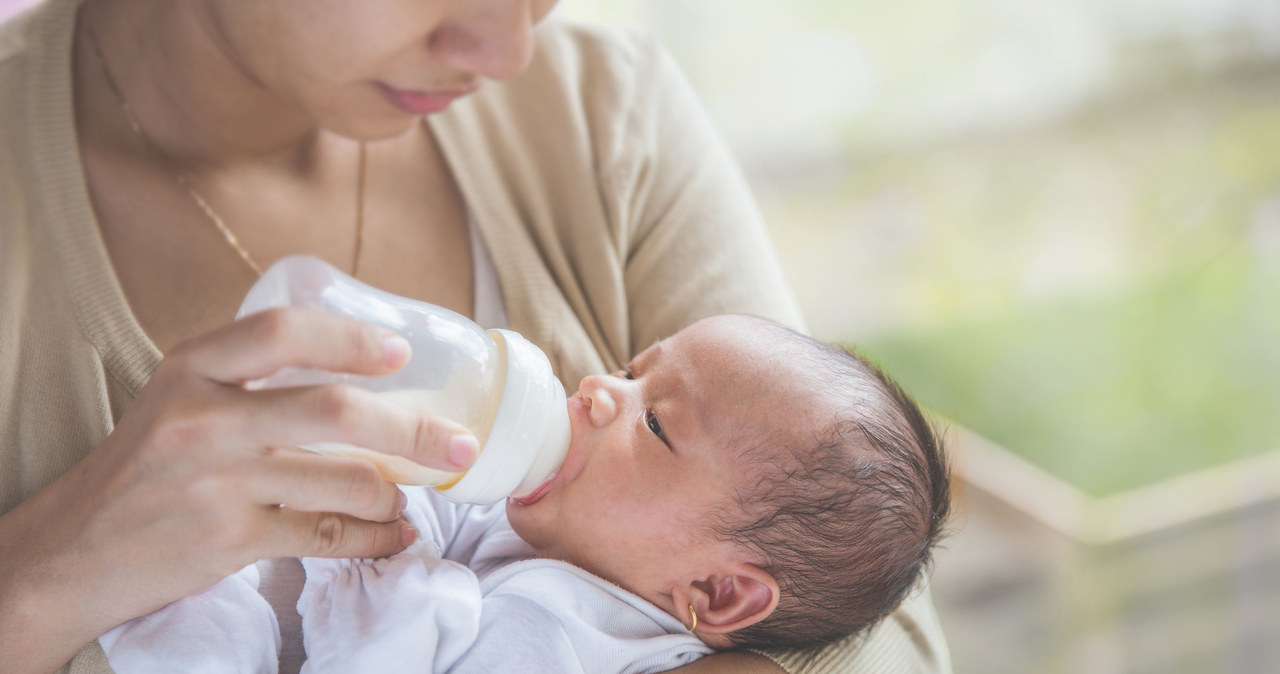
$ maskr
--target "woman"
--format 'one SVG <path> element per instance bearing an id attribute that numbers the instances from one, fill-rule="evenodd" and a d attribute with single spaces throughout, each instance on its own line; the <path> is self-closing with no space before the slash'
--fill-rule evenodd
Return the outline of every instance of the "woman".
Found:
<path id="1" fill-rule="evenodd" d="M 520 331 L 547 351 L 564 381 L 617 368 L 645 345 L 705 315 L 735 310 L 800 323 L 745 189 L 668 58 L 645 40 L 621 33 L 540 23 L 555 0 L 327 0 L 323 2 L 115 0 L 51 0 L 0 30 L 0 400 L 0 656 L 9 671 L 51 671 L 74 657 L 71 671 L 101 671 L 106 665 L 93 639 L 109 627 L 188 594 L 257 559 L 302 556 L 374 556 L 397 552 L 413 534 L 399 520 L 398 493 L 360 463 L 288 449 L 318 438 L 353 442 L 443 468 L 466 467 L 475 455 L 475 439 L 453 424 L 401 411 L 339 386 L 252 393 L 241 385 L 285 365 L 377 374 L 396 368 L 408 355 L 402 342 L 364 326 L 306 313 L 273 313 L 227 325 L 240 299 L 266 264 L 291 253 L 315 254 L 380 287 Z M 927 596 L 911 604 L 865 642 L 812 653 L 775 654 L 805 672 L 848 659 L 872 667 L 948 668 Z M 286 618 L 297 573 L 278 563 L 263 563 L 263 590 Z M 696 663 L 702 671 L 778 671 L 763 657 L 732 653 Z M 286 635 L 285 670 L 300 657 Z"/>

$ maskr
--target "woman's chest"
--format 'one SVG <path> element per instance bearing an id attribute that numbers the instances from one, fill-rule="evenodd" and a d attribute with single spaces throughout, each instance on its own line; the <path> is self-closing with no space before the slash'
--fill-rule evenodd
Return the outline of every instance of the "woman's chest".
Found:
<path id="1" fill-rule="evenodd" d="M 85 166 L 99 228 L 121 287 L 139 324 L 161 351 L 230 322 L 257 273 L 252 266 L 263 268 L 275 259 L 294 254 L 315 255 L 379 288 L 432 302 L 470 316 L 474 305 L 473 273 L 466 206 L 435 146 L 420 139 L 415 143 L 368 144 L 362 168 L 336 166 L 314 185 L 262 173 L 186 185 L 156 165 L 85 151 Z"/>

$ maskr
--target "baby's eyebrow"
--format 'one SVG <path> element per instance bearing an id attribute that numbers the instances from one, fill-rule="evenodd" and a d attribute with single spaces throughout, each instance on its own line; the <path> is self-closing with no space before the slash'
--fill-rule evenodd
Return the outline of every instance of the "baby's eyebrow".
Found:
<path id="1" fill-rule="evenodd" d="M 650 346 L 644 349 L 634 356 L 629 364 L 629 365 L 639 363 L 649 360 L 652 356 L 651 354 L 656 351 L 661 351 L 663 339 L 659 338 L 654 341 Z"/>

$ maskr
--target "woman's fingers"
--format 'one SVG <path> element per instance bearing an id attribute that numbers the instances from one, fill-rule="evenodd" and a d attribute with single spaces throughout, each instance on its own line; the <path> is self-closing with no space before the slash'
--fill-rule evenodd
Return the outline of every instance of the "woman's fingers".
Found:
<path id="1" fill-rule="evenodd" d="M 391 332 L 353 319 L 314 310 L 294 309 L 271 309 L 248 316 L 225 327 L 178 345 L 166 360 L 181 364 L 189 371 L 219 383 L 238 385 L 271 375 L 283 367 L 306 368 L 373 376 L 394 372 L 408 360 L 410 348 L 405 340 Z"/>
<path id="2" fill-rule="evenodd" d="M 152 490 L 173 492 L 167 511 L 142 513 L 138 519 L 151 518 L 181 528 L 191 515 L 218 508 L 231 527 L 228 544 L 210 543 L 212 556 L 220 545 L 233 566 L 251 558 L 275 555 L 382 556 L 400 551 L 412 538 L 412 529 L 400 522 L 401 493 L 381 478 L 373 464 L 355 459 L 314 455 L 294 448 L 314 443 L 342 443 L 402 457 L 431 468 L 455 472 L 469 468 L 478 450 L 474 435 L 455 422 L 380 399 L 376 394 L 349 386 L 331 385 L 245 391 L 243 384 L 291 367 L 377 376 L 400 368 L 410 355 L 407 342 L 390 332 L 361 322 L 316 311 L 281 309 L 265 311 L 183 344 L 169 354 L 113 435 L 105 453 L 136 454 L 168 469 L 144 475 L 159 480 Z M 210 487 L 225 500 L 214 507 L 198 497 Z M 210 557 L 210 567 L 227 564 Z"/>
<path id="3" fill-rule="evenodd" d="M 293 309 L 275 309 L 248 316 L 222 329 L 182 344 L 169 359 L 162 380 L 172 379 L 171 374 L 192 373 L 212 382 L 234 387 L 267 376 L 284 367 L 307 368 L 374 376 L 389 373 L 404 365 L 409 356 L 409 344 L 396 334 L 360 321 L 316 311 Z M 342 442 L 402 457 L 431 468 L 453 472 L 469 468 L 478 452 L 478 442 L 466 428 L 451 421 L 377 400 L 370 394 L 350 388 L 334 386 L 254 392 L 254 407 L 266 418 L 256 434 L 268 446 L 294 446 L 316 442 Z"/>
<path id="4" fill-rule="evenodd" d="M 454 472 L 467 469 L 473 463 L 478 450 L 477 440 L 464 426 L 448 419 L 381 399 L 376 394 L 354 387 L 342 385 L 271 389 L 253 392 L 247 410 L 253 417 L 250 426 L 269 447 L 293 447 L 322 442 L 344 443 L 406 458 L 424 466 Z"/>
<path id="5" fill-rule="evenodd" d="M 267 533 L 275 549 L 274 556 L 289 556 L 374 558 L 387 556 L 400 552 L 417 538 L 417 531 L 406 522 L 399 520 L 384 523 L 365 521 L 341 514 L 305 512 L 287 508 L 275 508 L 267 516 Z"/>
<path id="6" fill-rule="evenodd" d="M 373 465 L 359 459 L 325 456 L 301 450 L 272 450 L 268 460 L 256 463 L 252 475 L 246 476 L 245 481 L 249 499 L 265 505 L 281 504 L 290 509 L 311 512 L 341 512 L 366 521 L 383 523 L 394 521 L 400 516 L 405 501 L 402 492 L 394 485 L 383 480 Z"/>

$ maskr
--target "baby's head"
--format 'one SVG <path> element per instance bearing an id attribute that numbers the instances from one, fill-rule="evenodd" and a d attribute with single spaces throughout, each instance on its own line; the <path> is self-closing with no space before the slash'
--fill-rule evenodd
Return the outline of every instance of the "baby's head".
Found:
<path id="1" fill-rule="evenodd" d="M 624 372 L 586 378 L 568 404 L 573 442 L 558 476 L 527 501 L 507 504 L 511 526 L 543 556 L 572 562 L 637 594 L 691 625 L 696 611 L 698 636 L 713 647 L 800 645 L 836 639 L 871 626 L 898 605 L 925 569 L 949 508 L 948 477 L 943 451 L 917 406 L 892 382 L 862 359 L 762 319 L 720 315 L 699 322 L 639 354 Z"/>

